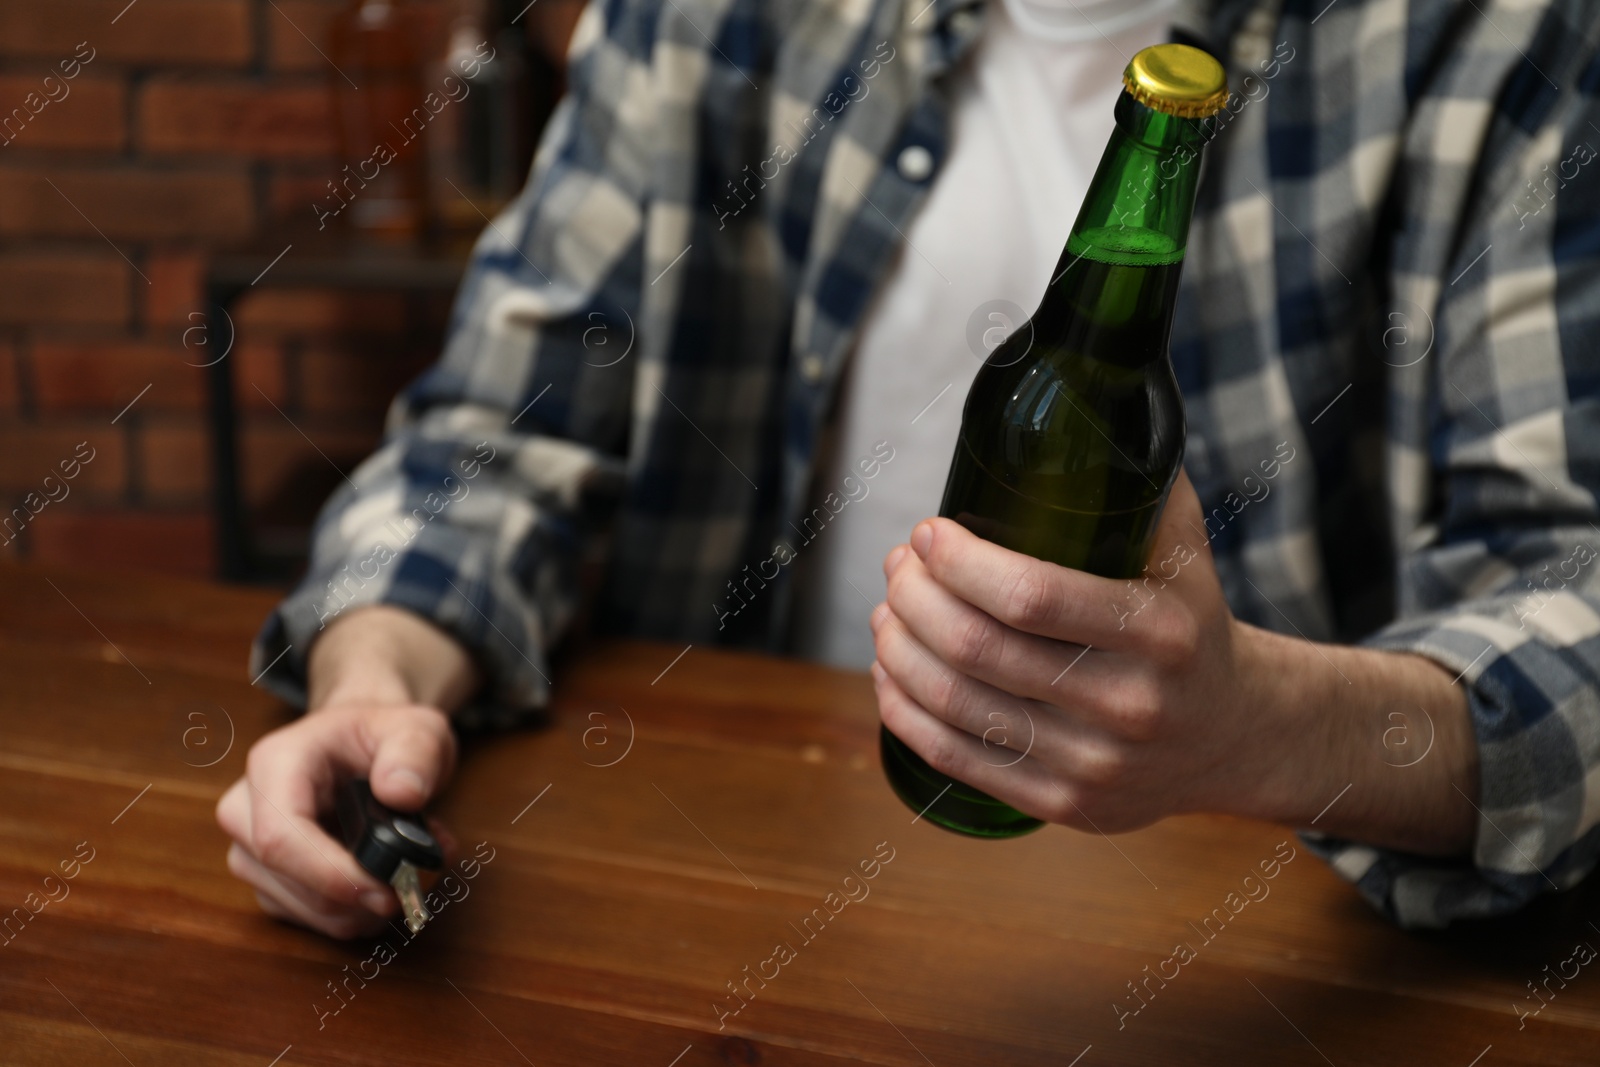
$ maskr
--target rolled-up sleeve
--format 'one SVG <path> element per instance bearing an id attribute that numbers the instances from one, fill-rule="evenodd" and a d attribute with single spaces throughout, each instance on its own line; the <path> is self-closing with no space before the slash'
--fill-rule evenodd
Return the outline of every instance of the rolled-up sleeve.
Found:
<path id="1" fill-rule="evenodd" d="M 1480 763 L 1477 831 L 1470 856 L 1454 861 L 1427 858 L 1309 833 L 1306 842 L 1378 908 L 1403 926 L 1430 927 L 1514 911 L 1539 895 L 1573 886 L 1594 868 L 1600 849 L 1600 461 L 1600 158 L 1600 113 L 1592 91 L 1569 94 L 1508 164 L 1509 178 L 1483 197 L 1484 217 L 1464 225 L 1458 253 L 1438 282 L 1434 361 L 1427 371 L 1427 429 L 1428 513 L 1399 548 L 1399 619 L 1364 642 L 1370 647 L 1413 653 L 1435 660 L 1466 689 Z M 1526 182 L 1548 172 L 1572 176 L 1560 190 Z"/>
<path id="2" fill-rule="evenodd" d="M 1471 857 L 1451 862 L 1313 834 L 1304 835 L 1309 846 L 1352 882 L 1373 905 L 1405 927 L 1440 927 L 1458 919 L 1487 917 L 1518 910 L 1540 894 L 1573 887 L 1593 869 L 1600 851 L 1600 604 L 1592 574 L 1600 565 L 1600 537 L 1585 525 L 1584 534 L 1566 527 L 1515 536 L 1497 550 L 1540 555 L 1538 594 L 1530 591 L 1468 601 L 1456 609 L 1396 624 L 1366 642 L 1369 646 L 1427 656 L 1457 676 L 1465 688 L 1479 755 L 1479 786 L 1477 827 Z M 1406 744 L 1423 751 L 1432 729 L 1408 723 Z M 1564 588 L 1543 590 L 1543 577 L 1576 571 Z M 1482 566 L 1493 567 L 1487 546 L 1480 546 Z M 1404 762 L 1397 762 L 1392 773 L 1406 773 Z M 1519 581 L 1534 577 L 1519 569 Z"/>
<path id="3" fill-rule="evenodd" d="M 626 74 L 640 48 L 609 37 L 600 5 L 590 5 L 574 34 L 568 92 L 544 134 L 527 187 L 481 235 L 456 302 L 442 358 L 392 403 L 381 448 L 351 473 L 317 517 L 307 575 L 267 619 L 252 649 L 251 674 L 292 703 L 305 702 L 307 653 L 321 631 L 340 614 L 382 603 L 410 610 L 453 636 L 473 655 L 488 681 L 466 720 L 511 722 L 549 696 L 546 656 L 576 613 L 584 564 L 599 551 L 623 487 L 640 293 L 640 236 L 647 174 L 648 84 Z"/>

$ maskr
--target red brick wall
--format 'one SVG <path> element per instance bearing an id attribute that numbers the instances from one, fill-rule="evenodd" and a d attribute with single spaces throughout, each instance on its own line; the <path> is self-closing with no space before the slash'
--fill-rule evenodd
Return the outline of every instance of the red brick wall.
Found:
<path id="1" fill-rule="evenodd" d="M 58 0 L 0 3 L 0 142 L 0 209 L 0 553 L 46 561 L 209 575 L 214 571 L 204 373 L 183 335 L 203 306 L 200 281 L 207 251 L 269 232 L 289 209 L 310 214 L 305 190 L 317 190 L 338 169 L 326 61 L 317 52 L 341 0 Z M 340 466 L 349 467 L 376 444 L 384 409 L 395 390 L 436 354 L 445 309 L 389 295 L 254 289 L 237 307 L 238 339 L 231 356 L 241 417 L 244 490 L 253 518 L 269 527 L 302 523 L 339 477 L 300 431 Z M 572 19 L 541 13 L 537 27 L 563 43 Z M 82 441 L 95 455 L 69 482 L 61 473 Z M 64 95 L 61 64 L 89 54 Z"/>

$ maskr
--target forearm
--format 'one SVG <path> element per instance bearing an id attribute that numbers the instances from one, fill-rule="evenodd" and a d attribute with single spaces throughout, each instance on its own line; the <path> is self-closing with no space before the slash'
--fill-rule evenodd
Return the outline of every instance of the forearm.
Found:
<path id="1" fill-rule="evenodd" d="M 1477 828 L 1478 754 L 1464 689 L 1438 664 L 1419 656 L 1340 645 L 1317 644 L 1239 624 L 1239 640 L 1256 681 L 1249 698 L 1262 725 L 1264 762 L 1249 801 L 1255 815 L 1381 847 L 1434 856 L 1468 856 Z"/>
<path id="2" fill-rule="evenodd" d="M 349 611 L 331 624 L 312 646 L 308 661 L 308 708 L 312 710 L 331 705 L 356 703 L 425 705 L 452 712 L 462 706 L 481 684 L 480 672 L 465 649 L 445 632 L 411 612 L 386 605 L 374 605 Z"/>

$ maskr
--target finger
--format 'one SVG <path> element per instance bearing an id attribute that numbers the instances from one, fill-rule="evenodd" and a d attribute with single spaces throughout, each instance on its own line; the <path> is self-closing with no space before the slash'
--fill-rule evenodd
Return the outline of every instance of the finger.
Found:
<path id="1" fill-rule="evenodd" d="M 997 767 L 991 764 L 980 740 L 941 721 L 902 690 L 884 668 L 873 671 L 882 724 L 937 771 L 984 792 L 1031 816 L 1052 821 L 1063 821 L 1059 791 L 1053 787 L 1050 772 L 1034 758 L 1025 757 L 1011 766 Z"/>
<path id="2" fill-rule="evenodd" d="M 1058 641 L 1014 629 L 968 603 L 937 582 L 913 553 L 888 581 L 888 602 L 895 616 L 917 640 L 944 664 L 1007 692 L 1060 705 L 1064 690 L 1058 683 L 1071 670 L 1077 691 L 1092 691 L 1097 683 L 1105 683 L 1115 666 L 1103 651 L 1086 656 L 1087 646 Z M 1072 706 L 1078 711 L 1081 700 Z"/>
<path id="3" fill-rule="evenodd" d="M 1209 549 L 1209 538 L 1199 526 L 1202 518 L 1200 501 L 1186 470 L 1181 467 L 1169 496 L 1158 531 L 1157 548 L 1174 543 L 1180 539 L 1195 542 L 1195 547 Z"/>
<path id="4" fill-rule="evenodd" d="M 227 857 L 227 865 L 230 872 L 253 887 L 287 904 L 295 903 L 297 913 L 310 913 L 330 920 L 343 918 L 352 919 L 391 915 L 398 912 L 398 901 L 391 893 L 381 909 L 370 909 L 364 906 L 354 906 L 319 895 L 306 887 L 285 879 L 265 866 L 242 845 L 236 843 L 230 847 Z"/>
<path id="5" fill-rule="evenodd" d="M 1031 744 L 1036 730 L 1030 701 L 1011 696 L 967 676 L 937 658 L 909 633 L 892 610 L 874 617 L 876 661 L 916 703 L 955 728 L 982 740 L 987 748 L 1003 748 L 1012 740 L 1020 752 Z M 991 762 L 1009 761 L 1011 757 L 998 760 L 991 754 Z"/>
<path id="6" fill-rule="evenodd" d="M 386 917 L 361 908 L 353 908 L 309 894 L 307 890 L 279 877 L 248 854 L 242 847 L 235 845 L 229 850 L 228 863 L 229 871 L 256 890 L 256 898 L 266 912 L 275 917 L 306 926 L 333 937 L 348 938 L 370 933 L 382 927 Z"/>
<path id="7" fill-rule="evenodd" d="M 447 779 L 453 769 L 456 756 L 456 739 L 444 713 L 421 708 L 396 708 L 377 717 L 368 728 L 369 735 L 376 740 L 368 775 L 374 795 L 383 803 L 398 810 L 412 812 L 421 809 Z"/>
<path id="8" fill-rule="evenodd" d="M 1060 776 L 1100 785 L 1113 780 L 1123 764 L 1122 749 L 1114 733 L 1072 711 L 1022 698 L 956 672 L 936 673 L 930 668 L 930 656 L 917 649 L 914 636 L 885 625 L 877 649 L 877 661 L 910 700 L 945 723 L 975 738 L 982 747 L 984 763 L 1004 769 L 1028 754 Z"/>
<path id="9" fill-rule="evenodd" d="M 346 849 L 327 834 L 317 822 L 320 800 L 332 794 L 334 769 L 329 762 L 329 748 L 325 739 L 304 737 L 284 731 L 259 743 L 252 749 L 247 760 L 251 807 L 249 852 L 279 876 L 307 887 L 319 895 L 351 905 L 361 903 L 364 893 L 372 909 L 377 911 L 379 894 L 387 895 L 389 889 L 362 869 Z M 301 721 L 313 729 L 310 719 Z"/>
<path id="10" fill-rule="evenodd" d="M 242 776 L 232 784 L 219 800 L 215 809 L 215 817 L 219 825 L 233 840 L 243 843 L 249 841 L 250 809 L 250 801 L 247 780 Z"/>
<path id="11" fill-rule="evenodd" d="M 962 600 L 1016 630 L 1058 640 L 1107 649 L 1119 649 L 1130 645 L 1130 636 L 1119 622 L 1126 616 L 1128 593 L 1126 580 L 1109 579 L 1045 562 L 981 539 L 952 520 L 937 517 L 920 523 L 913 531 L 911 546 L 934 579 Z"/>
<path id="12" fill-rule="evenodd" d="M 907 556 L 912 554 L 909 546 L 905 544 L 898 544 L 886 554 L 883 565 L 883 569 L 886 579 L 894 573 Z"/>

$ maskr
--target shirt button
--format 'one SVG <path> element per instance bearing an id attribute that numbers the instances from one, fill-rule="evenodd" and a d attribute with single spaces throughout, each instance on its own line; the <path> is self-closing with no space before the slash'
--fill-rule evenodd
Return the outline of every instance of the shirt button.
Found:
<path id="1" fill-rule="evenodd" d="M 912 145 L 902 150 L 897 159 L 897 168 L 902 177 L 911 182 L 922 182 L 932 174 L 934 162 L 932 154 L 926 147 L 919 145 Z"/>
<path id="2" fill-rule="evenodd" d="M 800 363 L 800 371 L 803 379 L 809 384 L 815 385 L 823 379 L 825 371 L 824 362 L 820 356 L 813 354 L 803 357 Z"/>

